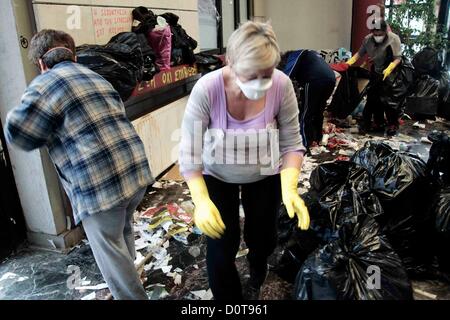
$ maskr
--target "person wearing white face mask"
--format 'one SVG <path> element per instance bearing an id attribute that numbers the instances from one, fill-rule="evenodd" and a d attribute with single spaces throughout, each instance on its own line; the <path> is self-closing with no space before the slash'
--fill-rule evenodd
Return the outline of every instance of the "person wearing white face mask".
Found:
<path id="1" fill-rule="evenodd" d="M 361 58 L 367 54 L 370 60 L 373 64 L 371 70 L 371 85 L 363 115 L 364 119 L 363 131 L 377 131 L 384 130 L 385 123 L 384 114 L 385 112 L 388 127 L 387 132 L 388 135 L 395 135 L 399 126 L 399 116 L 398 111 L 391 107 L 383 104 L 380 98 L 383 92 L 383 83 L 401 63 L 402 57 L 401 42 L 399 36 L 388 30 L 388 26 L 385 20 L 374 21 L 378 27 L 374 28 L 370 34 L 365 38 L 360 50 L 346 63 L 349 67 L 354 64 Z M 372 124 L 372 115 L 374 118 L 374 124 Z"/>
<path id="2" fill-rule="evenodd" d="M 190 96 L 183 119 L 180 149 L 180 170 L 187 182 L 195 205 L 194 220 L 196 225 L 207 237 L 207 265 L 210 288 L 216 300 L 257 299 L 268 272 L 267 259 L 276 247 L 277 237 L 276 222 L 282 200 L 291 219 L 297 216 L 299 228 L 306 230 L 309 226 L 309 216 L 307 208 L 298 194 L 297 185 L 304 154 L 306 150 L 302 143 L 299 127 L 299 111 L 294 89 L 290 78 L 274 67 L 280 62 L 280 53 L 275 34 L 269 24 L 247 22 L 232 34 L 227 45 L 227 66 L 206 75 L 197 82 Z M 235 263 L 235 258 L 240 246 L 240 203 L 245 212 L 244 239 L 249 249 L 248 258 L 250 269 L 250 278 L 243 291 Z"/>

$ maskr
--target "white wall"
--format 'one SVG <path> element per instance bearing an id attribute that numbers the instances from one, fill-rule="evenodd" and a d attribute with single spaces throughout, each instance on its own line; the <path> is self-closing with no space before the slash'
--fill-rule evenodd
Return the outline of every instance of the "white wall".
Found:
<path id="1" fill-rule="evenodd" d="M 264 13 L 266 19 L 270 19 L 278 38 L 282 51 L 304 48 L 311 49 L 334 49 L 342 47 L 350 49 L 351 39 L 352 13 L 352 0 L 282 0 L 278 1 L 270 0 L 265 0 L 262 10 L 257 10 Z"/>
<path id="2" fill-rule="evenodd" d="M 86 44 L 104 44 L 108 42 L 110 38 L 120 32 L 131 31 L 132 22 L 131 13 L 133 9 L 138 6 L 144 6 L 150 9 L 156 14 L 161 14 L 167 12 L 172 12 L 180 17 L 179 22 L 192 38 L 199 40 L 198 14 L 197 0 L 33 0 L 37 26 L 39 30 L 49 28 L 63 30 L 73 36 L 77 45 Z M 79 29 L 75 22 L 75 10 L 79 10 L 81 18 Z"/>

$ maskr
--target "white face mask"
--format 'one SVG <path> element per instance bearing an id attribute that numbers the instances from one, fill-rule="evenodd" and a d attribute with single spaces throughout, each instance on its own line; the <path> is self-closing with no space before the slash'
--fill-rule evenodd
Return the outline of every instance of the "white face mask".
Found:
<path id="1" fill-rule="evenodd" d="M 269 89 L 273 86 L 273 82 L 272 78 L 268 79 L 256 79 L 248 81 L 244 83 L 240 81 L 236 75 L 236 83 L 247 98 L 251 100 L 258 100 L 264 97 Z"/>
<path id="2" fill-rule="evenodd" d="M 373 37 L 375 41 L 375 42 L 379 44 L 383 42 L 385 38 L 385 36 L 373 36 Z"/>

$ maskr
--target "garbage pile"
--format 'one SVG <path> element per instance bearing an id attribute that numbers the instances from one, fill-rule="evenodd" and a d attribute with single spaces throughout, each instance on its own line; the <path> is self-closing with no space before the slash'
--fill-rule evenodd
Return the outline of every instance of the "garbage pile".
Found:
<path id="1" fill-rule="evenodd" d="M 96 72 L 108 80 L 119 93 L 123 101 L 128 100 L 140 81 L 150 81 L 158 72 L 168 70 L 173 66 L 184 64 L 192 65 L 197 61 L 193 51 L 197 46 L 197 42 L 191 38 L 178 22 L 179 16 L 169 12 L 160 15 L 156 15 L 145 7 L 138 7 L 132 11 L 134 22 L 132 32 L 124 32 L 115 36 L 105 45 L 83 45 L 77 48 L 78 62 Z"/>
<path id="2" fill-rule="evenodd" d="M 450 274 L 450 256 L 448 252 L 450 241 L 450 136 L 442 132 L 431 132 L 428 138 L 433 144 L 430 150 L 430 156 L 427 165 L 428 173 L 434 177 L 438 189 L 433 199 L 432 210 L 433 217 L 435 217 L 434 226 L 436 233 L 436 253 L 439 265 L 443 272 Z"/>
<path id="3" fill-rule="evenodd" d="M 415 81 L 412 94 L 408 97 L 406 111 L 410 115 L 414 117 L 431 116 L 439 116 L 445 118 L 450 119 L 450 76 L 448 71 L 443 66 L 443 60 L 441 54 L 438 50 L 428 47 L 426 47 L 414 56 L 412 61 L 415 71 Z"/>
<path id="4" fill-rule="evenodd" d="M 195 63 L 194 51 L 197 46 L 197 41 L 190 37 L 182 26 L 178 23 L 179 17 L 172 13 L 168 12 L 161 15 L 155 15 L 154 12 L 144 7 L 137 7 L 132 12 L 133 18 L 135 22 L 132 31 L 146 38 L 155 55 L 155 62 L 159 71 L 166 71 L 171 67 L 183 64 L 187 64 L 191 65 Z"/>
<path id="5" fill-rule="evenodd" d="M 126 101 L 131 95 L 135 89 L 138 83 L 144 79 L 144 75 L 148 75 L 149 71 L 145 68 L 141 45 L 137 35 L 131 32 L 119 33 L 114 37 L 105 45 L 83 45 L 77 48 L 77 62 L 96 72 L 106 79 L 118 92 L 123 101 Z"/>
<path id="6" fill-rule="evenodd" d="M 450 243 L 449 229 L 450 215 L 448 172 L 448 136 L 435 134 L 428 138 L 434 142 L 428 165 L 415 155 L 395 150 L 385 143 L 378 141 L 369 141 L 347 161 L 337 161 L 316 166 L 310 176 L 311 188 L 305 193 L 303 188 L 300 193 L 311 214 L 311 228 L 306 232 L 296 228 L 296 222 L 289 219 L 284 208 L 279 213 L 279 242 L 284 250 L 275 272 L 285 280 L 295 284 L 294 298 L 303 300 L 320 299 L 412 299 L 412 291 L 409 278 L 428 276 L 436 257 L 439 262 L 439 271 L 448 272 L 448 247 Z M 444 149 L 447 153 L 446 158 L 433 158 L 433 154 L 445 154 Z M 440 176 L 440 182 L 432 176 Z"/>

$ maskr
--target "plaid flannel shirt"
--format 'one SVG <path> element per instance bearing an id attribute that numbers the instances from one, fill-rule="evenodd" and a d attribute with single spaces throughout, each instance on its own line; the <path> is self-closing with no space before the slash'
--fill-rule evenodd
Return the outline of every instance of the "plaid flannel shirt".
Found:
<path id="1" fill-rule="evenodd" d="M 80 223 L 86 217 L 112 208 L 133 197 L 138 191 L 154 182 L 149 166 L 142 142 L 126 115 L 123 103 L 117 91 L 101 76 L 85 67 L 73 62 L 61 62 L 50 70 L 34 79 L 23 95 L 20 105 L 8 113 L 5 128 L 5 135 L 8 142 L 27 151 L 46 146 L 64 187 L 70 199 L 76 224 Z"/>

